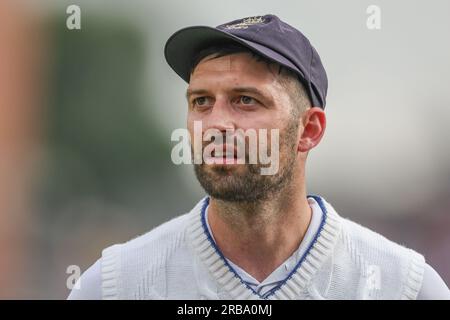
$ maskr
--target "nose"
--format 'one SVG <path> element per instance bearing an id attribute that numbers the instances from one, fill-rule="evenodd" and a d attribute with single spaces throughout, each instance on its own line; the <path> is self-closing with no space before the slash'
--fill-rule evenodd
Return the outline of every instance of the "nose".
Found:
<path id="1" fill-rule="evenodd" d="M 209 129 L 215 129 L 220 131 L 224 133 L 228 130 L 235 130 L 236 128 L 235 116 L 233 114 L 231 106 L 228 100 L 224 97 L 217 97 L 211 111 L 203 119 L 203 128 L 205 131 Z"/>

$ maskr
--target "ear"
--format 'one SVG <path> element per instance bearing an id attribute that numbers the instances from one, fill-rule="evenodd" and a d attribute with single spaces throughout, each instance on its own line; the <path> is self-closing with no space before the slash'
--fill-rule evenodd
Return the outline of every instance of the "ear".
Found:
<path id="1" fill-rule="evenodd" d="M 324 110 L 318 107 L 313 107 L 304 112 L 302 117 L 303 121 L 303 125 L 304 129 L 301 135 L 298 145 L 298 152 L 307 152 L 311 149 L 315 147 L 320 141 L 324 133 L 326 125 L 326 118 Z"/>

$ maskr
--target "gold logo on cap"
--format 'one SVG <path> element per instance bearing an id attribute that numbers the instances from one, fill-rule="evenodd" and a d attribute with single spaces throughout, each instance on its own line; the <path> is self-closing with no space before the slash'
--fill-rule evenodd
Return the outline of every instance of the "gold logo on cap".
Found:
<path id="1" fill-rule="evenodd" d="M 243 19 L 242 22 L 237 23 L 228 25 L 227 24 L 226 29 L 247 29 L 249 26 L 257 24 L 262 23 L 265 21 L 264 17 L 260 16 L 254 16 L 256 17 L 251 17 Z"/>

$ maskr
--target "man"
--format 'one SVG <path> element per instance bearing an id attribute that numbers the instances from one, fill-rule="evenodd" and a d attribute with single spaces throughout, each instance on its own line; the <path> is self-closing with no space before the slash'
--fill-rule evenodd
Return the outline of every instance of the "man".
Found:
<path id="1" fill-rule="evenodd" d="M 226 136 L 238 130 L 276 130 L 279 134 L 279 148 L 268 150 L 278 155 L 278 169 L 274 174 L 264 175 L 260 172 L 266 165 L 260 162 L 239 164 L 235 147 L 230 151 L 223 141 L 209 156 L 215 161 L 194 164 L 196 176 L 209 196 L 201 200 L 190 212 L 175 218 L 145 234 L 126 243 L 112 246 L 104 250 L 100 259 L 84 273 L 80 280 L 81 289 L 72 291 L 69 299 L 405 299 L 448 299 L 450 294 L 442 279 L 424 260 L 422 256 L 342 217 L 321 196 L 306 196 L 305 165 L 308 152 L 320 142 L 326 126 L 325 105 L 327 77 L 318 54 L 301 32 L 272 15 L 266 15 L 236 20 L 216 27 L 189 27 L 176 32 L 166 43 L 165 56 L 170 66 L 187 82 L 188 113 L 187 126 L 193 140 L 195 123 L 201 123 L 203 132 L 212 128 Z M 249 149 L 245 149 L 245 161 L 251 157 Z"/>

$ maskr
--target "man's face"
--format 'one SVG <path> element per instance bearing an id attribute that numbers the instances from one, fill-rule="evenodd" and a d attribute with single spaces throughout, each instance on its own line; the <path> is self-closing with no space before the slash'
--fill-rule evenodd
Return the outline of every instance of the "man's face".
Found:
<path id="1" fill-rule="evenodd" d="M 234 131 L 240 129 L 244 131 L 252 129 L 259 133 L 261 129 L 267 129 L 268 152 L 279 151 L 279 170 L 273 175 L 262 175 L 260 168 L 266 166 L 259 162 L 255 164 L 249 164 L 249 156 L 248 139 L 246 139 L 246 164 L 232 164 L 225 161 L 219 161 L 213 164 L 195 164 L 194 169 L 199 182 L 208 194 L 215 198 L 227 201 L 243 202 L 263 200 L 280 191 L 290 181 L 297 157 L 297 147 L 299 135 L 298 128 L 299 123 L 298 118 L 292 115 L 292 105 L 287 91 L 279 82 L 278 68 L 257 60 L 248 53 L 239 53 L 216 58 L 206 57 L 196 67 L 191 76 L 187 94 L 189 104 L 187 126 L 191 136 L 191 141 L 194 141 L 194 121 L 201 121 L 203 133 L 209 129 L 215 129 L 223 132 L 225 142 L 226 130 Z M 279 129 L 279 150 L 270 150 L 271 129 Z M 207 141 L 203 143 L 203 148 L 212 142 Z"/>

